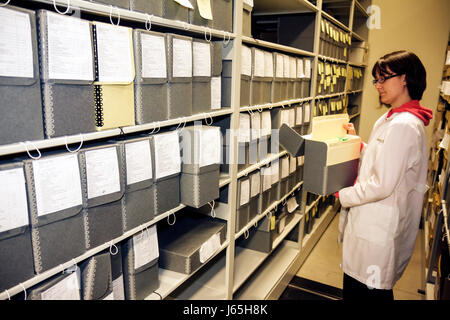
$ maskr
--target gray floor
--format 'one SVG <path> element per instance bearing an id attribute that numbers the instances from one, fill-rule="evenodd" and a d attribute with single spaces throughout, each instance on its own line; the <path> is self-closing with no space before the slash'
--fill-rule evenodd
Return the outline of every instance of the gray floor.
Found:
<path id="1" fill-rule="evenodd" d="M 297 276 L 312 280 L 342 289 L 343 271 L 339 268 L 342 260 L 342 244 L 338 245 L 337 240 L 338 230 L 339 214 L 336 215 L 302 266 L 297 273 Z M 402 277 L 397 283 L 394 288 L 394 298 L 397 300 L 420 300 L 425 299 L 425 296 L 418 293 L 417 289 L 422 289 L 423 274 L 422 269 L 422 262 L 424 255 L 422 242 L 423 236 L 423 230 L 419 230 L 413 255 Z"/>

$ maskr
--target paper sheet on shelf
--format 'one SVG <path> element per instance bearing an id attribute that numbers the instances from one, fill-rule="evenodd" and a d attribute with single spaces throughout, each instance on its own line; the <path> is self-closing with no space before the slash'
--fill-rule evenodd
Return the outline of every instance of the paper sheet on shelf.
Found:
<path id="1" fill-rule="evenodd" d="M 79 268 L 77 271 L 73 273 L 46 290 L 41 293 L 41 300 L 80 300 L 80 281 Z"/>
<path id="2" fill-rule="evenodd" d="M 250 194 L 250 179 L 245 179 L 240 181 L 240 199 L 239 203 L 241 207 L 249 202 Z"/>
<path id="3" fill-rule="evenodd" d="M 154 135 L 155 161 L 155 178 L 157 179 L 165 177 L 170 175 L 179 173 L 181 169 L 181 162 L 179 141 L 178 132 L 177 131 L 173 132 Z"/>
<path id="4" fill-rule="evenodd" d="M 167 76 L 166 54 L 165 47 L 165 38 L 161 36 L 158 36 L 146 34 L 141 34 L 142 56 L 142 78 L 166 78 Z"/>
<path id="5" fill-rule="evenodd" d="M 199 10 L 200 16 L 205 19 L 212 20 L 213 20 L 213 18 L 211 6 L 211 1 L 215 1 L 213 0 L 197 0 L 197 6 Z"/>
<path id="6" fill-rule="evenodd" d="M 250 176 L 251 182 L 250 180 L 251 186 L 251 190 L 250 194 L 251 198 L 255 197 L 256 196 L 260 193 L 261 181 L 261 175 L 259 171 L 257 171 L 257 172 L 251 175 Z"/>
<path id="7" fill-rule="evenodd" d="M 173 59 L 172 63 L 173 69 L 173 77 L 192 77 L 192 42 L 184 39 L 173 38 L 173 43 L 172 41 L 173 49 Z"/>
<path id="8" fill-rule="evenodd" d="M 199 130 L 200 138 L 200 158 L 199 163 L 200 167 L 202 167 L 213 164 L 220 164 L 221 160 L 221 151 L 222 147 L 221 140 L 221 133 L 219 127 L 210 127 Z"/>
<path id="9" fill-rule="evenodd" d="M 126 161 L 127 185 L 132 184 L 151 179 L 152 177 L 152 166 L 150 144 L 148 140 L 143 141 L 139 141 L 125 144 Z"/>
<path id="10" fill-rule="evenodd" d="M 197 42 L 193 42 L 193 76 L 197 76 L 210 77 L 211 75 L 211 46 L 209 43 Z"/>
<path id="11" fill-rule="evenodd" d="M 156 226 L 155 225 L 151 227 L 140 232 L 133 237 L 134 261 L 134 266 L 135 270 L 141 267 L 159 257 L 159 250 L 158 243 Z"/>
<path id="12" fill-rule="evenodd" d="M 191 9 L 194 9 L 192 5 L 189 1 L 190 0 L 173 0 L 174 1 L 179 4 L 183 6 L 184 7 Z M 172 0 L 168 0 L 168 1 L 172 1 Z"/>

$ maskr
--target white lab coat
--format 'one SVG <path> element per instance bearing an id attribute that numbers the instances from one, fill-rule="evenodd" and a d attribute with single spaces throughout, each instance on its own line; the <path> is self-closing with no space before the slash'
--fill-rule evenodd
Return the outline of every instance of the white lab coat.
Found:
<path id="1" fill-rule="evenodd" d="M 379 289 L 391 289 L 402 274 L 408 263 L 414 247 L 422 210 L 424 192 L 427 190 L 426 182 L 427 166 L 427 140 L 423 122 L 409 112 L 395 113 L 387 120 L 385 114 L 376 121 L 369 140 L 362 153 L 358 178 L 354 186 L 345 188 L 339 191 L 339 199 L 343 208 L 340 217 L 340 232 L 343 232 L 343 258 L 342 269 L 346 274 L 371 287 Z"/>

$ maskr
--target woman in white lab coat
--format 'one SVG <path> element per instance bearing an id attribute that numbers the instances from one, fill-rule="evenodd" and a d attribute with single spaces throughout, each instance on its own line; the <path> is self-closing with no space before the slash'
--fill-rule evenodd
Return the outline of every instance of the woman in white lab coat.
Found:
<path id="1" fill-rule="evenodd" d="M 426 71 L 419 58 L 413 53 L 405 51 L 397 51 L 384 56 L 377 61 L 372 69 L 373 81 L 381 102 L 390 109 L 375 122 L 368 143 L 362 148 L 359 173 L 354 185 L 340 190 L 336 195 L 339 199 L 342 207 L 339 228 L 341 241 L 343 239 L 343 259 L 344 283 L 343 288 L 344 300 L 359 299 L 382 299 L 393 300 L 393 287 L 404 271 L 411 257 L 417 235 L 422 209 L 423 196 L 426 189 L 427 159 L 427 142 L 425 127 L 432 117 L 432 110 L 421 106 L 419 102 L 426 87 Z M 352 123 L 344 126 L 350 134 L 356 134 Z"/>

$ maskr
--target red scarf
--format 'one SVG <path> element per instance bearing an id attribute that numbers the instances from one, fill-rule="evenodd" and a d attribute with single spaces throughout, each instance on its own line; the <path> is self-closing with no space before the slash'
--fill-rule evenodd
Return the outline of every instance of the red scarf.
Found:
<path id="1" fill-rule="evenodd" d="M 402 105 L 401 106 L 390 110 L 387 115 L 387 120 L 393 113 L 400 112 L 408 112 L 414 115 L 423 121 L 424 125 L 427 126 L 432 118 L 433 117 L 433 113 L 431 109 L 421 106 L 418 100 L 412 100 Z"/>

